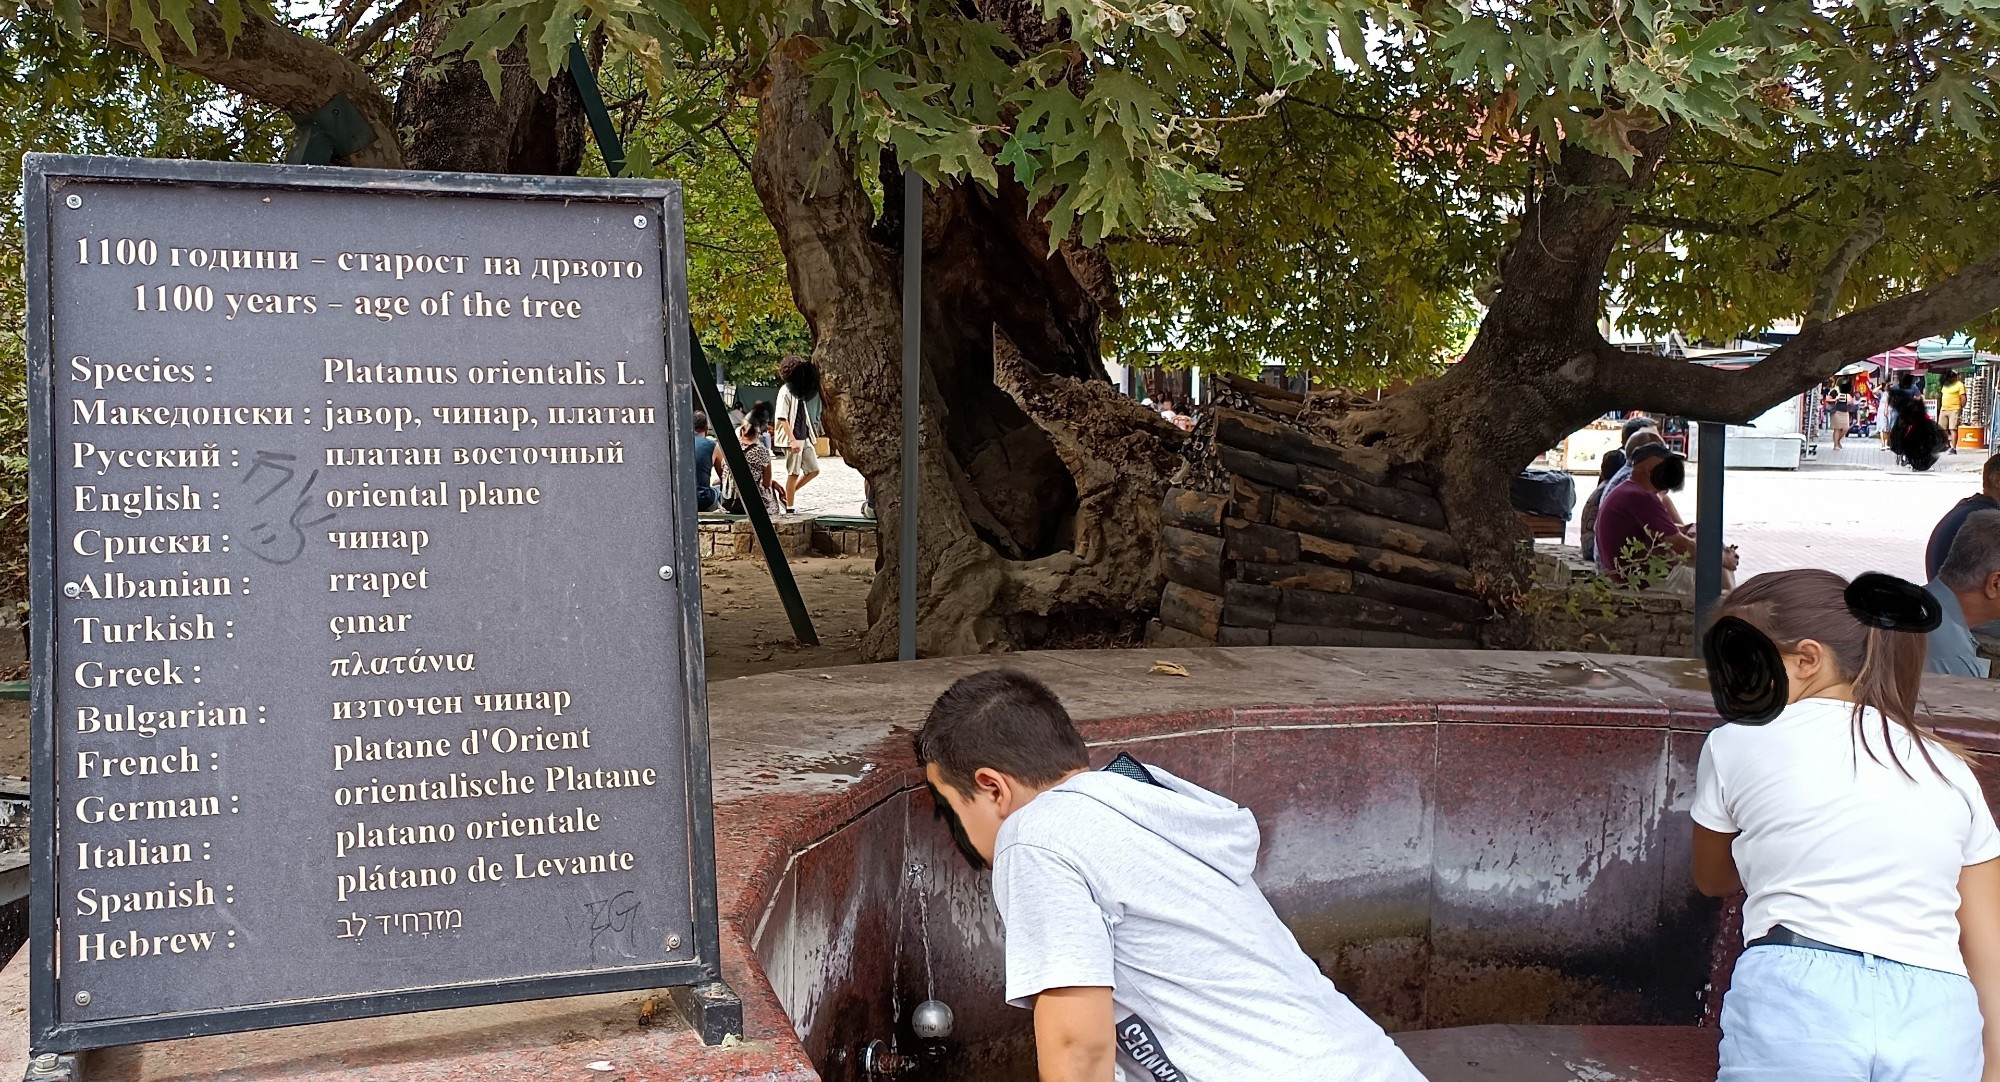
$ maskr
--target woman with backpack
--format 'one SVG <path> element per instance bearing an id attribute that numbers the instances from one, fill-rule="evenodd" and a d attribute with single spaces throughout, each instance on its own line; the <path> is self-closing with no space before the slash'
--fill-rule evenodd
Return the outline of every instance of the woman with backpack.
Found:
<path id="1" fill-rule="evenodd" d="M 1701 892 L 1718 897 L 1746 891 L 1742 928 L 1746 944 L 1722 1007 L 1719 1082 L 1915 1082 L 1995 1082 L 2000 1079 L 2000 831 L 1967 762 L 1916 721 L 1926 648 L 1924 631 L 1849 607 L 1846 579 L 1822 569 L 1759 575 L 1729 594 L 1718 614 L 1745 622 L 1773 644 L 1783 668 L 1784 707 L 1766 724 L 1727 723 L 1710 733 L 1700 755 L 1692 816 L 1694 880 Z"/>

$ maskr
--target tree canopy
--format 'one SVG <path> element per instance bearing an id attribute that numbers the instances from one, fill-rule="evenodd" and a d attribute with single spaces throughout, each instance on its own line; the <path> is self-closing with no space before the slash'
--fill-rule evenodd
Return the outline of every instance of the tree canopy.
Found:
<path id="1" fill-rule="evenodd" d="M 1361 387 L 1420 372 L 1464 350 L 1463 329 L 1496 285 L 1501 255 L 1542 178 L 1566 145 L 1605 150 L 1578 135 L 1629 139 L 1637 127 L 1611 128 L 1607 109 L 1580 121 L 1549 89 L 1576 73 L 1504 60 L 1565 54 L 1467 29 L 1456 56 L 1416 34 L 1373 37 L 1368 67 L 1343 64 L 1314 74 L 1253 120 L 1221 129 L 1216 167 L 1232 186 L 1208 198 L 1215 217 L 1186 233 L 1115 245 L 1134 315 L 1119 344 L 1228 368 L 1230 358 L 1267 358 Z M 1995 249 L 1990 224 L 2000 212 L 2000 160 L 1993 143 L 1993 8 L 1933 3 L 1919 6 L 1850 5 L 1821 16 L 1783 5 L 1736 13 L 1717 34 L 1738 34 L 1725 52 L 1777 38 L 1799 46 L 1765 50 L 1733 117 L 1711 110 L 1703 117 L 1679 113 L 1690 97 L 1651 99 L 1662 142 L 1656 174 L 1622 195 L 1633 213 L 1606 276 L 1610 302 L 1626 330 L 1727 340 L 1786 321 L 1869 305 L 1941 280 Z M 1253 64 L 1215 96 L 1244 109 L 1273 82 Z M 2000 331 L 1991 312 L 1972 316 L 1973 330 Z M 1522 107 L 1539 79 L 1541 108 Z M 1691 99 L 1707 109 L 1712 90 Z"/>

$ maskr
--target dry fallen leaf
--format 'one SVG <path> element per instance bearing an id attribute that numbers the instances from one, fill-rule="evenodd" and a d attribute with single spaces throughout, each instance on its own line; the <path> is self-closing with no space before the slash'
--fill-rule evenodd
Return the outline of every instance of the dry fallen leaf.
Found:
<path id="1" fill-rule="evenodd" d="M 616 1069 L 613 1064 L 606 1060 L 592 1061 L 586 1065 L 587 1069 L 600 1072 L 609 1072 Z"/>
<path id="2" fill-rule="evenodd" d="M 1178 663 L 1166 661 L 1155 661 L 1149 671 L 1153 674 L 1160 674 L 1191 678 L 1191 674 L 1185 666 Z"/>

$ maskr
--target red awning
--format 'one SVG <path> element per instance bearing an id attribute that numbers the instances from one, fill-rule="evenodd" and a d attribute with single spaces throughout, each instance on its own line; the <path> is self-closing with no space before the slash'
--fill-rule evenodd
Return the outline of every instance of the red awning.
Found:
<path id="1" fill-rule="evenodd" d="M 1884 353 L 1875 355 L 1868 358 L 1870 362 L 1893 371 L 1914 369 L 1918 365 L 1919 357 L 1916 347 L 1906 345 L 1896 347 Z"/>

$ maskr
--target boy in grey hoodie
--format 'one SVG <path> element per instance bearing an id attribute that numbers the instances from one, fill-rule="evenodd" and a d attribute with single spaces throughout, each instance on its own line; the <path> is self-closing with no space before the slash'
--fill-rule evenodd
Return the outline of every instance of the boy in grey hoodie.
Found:
<path id="1" fill-rule="evenodd" d="M 1280 922 L 1252 879 L 1260 838 L 1251 812 L 1162 770 L 1123 757 L 1111 770 L 1090 771 L 1085 746 L 1058 699 L 1044 684 L 1016 671 L 994 670 L 958 680 L 934 705 L 915 743 L 934 793 L 949 807 L 960 846 L 993 868 L 993 892 L 1007 930 L 1005 995 L 1011 1005 L 1033 1009 L 1041 1082 L 1422 1082 L 1422 1077 L 1384 1032 L 1333 987 Z"/>

